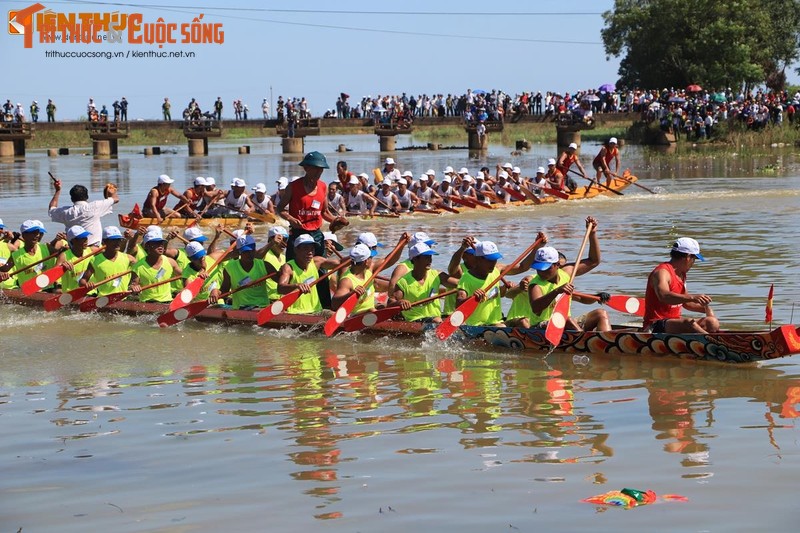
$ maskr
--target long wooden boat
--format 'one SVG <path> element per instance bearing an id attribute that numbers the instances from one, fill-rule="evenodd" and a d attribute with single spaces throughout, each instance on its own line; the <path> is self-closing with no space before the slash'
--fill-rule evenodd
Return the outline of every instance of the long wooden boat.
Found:
<path id="1" fill-rule="evenodd" d="M 642 356 L 674 356 L 688 359 L 732 363 L 746 363 L 774 359 L 800 353 L 800 327 L 785 324 L 770 331 L 742 331 L 707 334 L 684 334 L 646 333 L 633 329 L 617 329 L 607 332 L 587 332 L 565 331 L 557 350 L 575 353 Z M 551 345 L 545 338 L 545 330 L 541 328 L 527 328 L 462 326 L 460 331 L 469 339 L 482 340 L 489 345 L 516 350 L 530 350 L 544 353 L 551 351 Z"/>
<path id="2" fill-rule="evenodd" d="M 556 350 L 571 353 L 613 356 L 670 356 L 684 359 L 733 363 L 750 363 L 780 358 L 800 353 L 800 328 L 794 325 L 784 325 L 769 331 L 742 331 L 711 334 L 661 334 L 645 333 L 632 329 L 618 328 L 608 332 L 585 332 L 565 331 Z M 466 343 L 485 345 L 516 351 L 530 351 L 540 354 L 549 352 L 551 348 L 541 328 L 528 328 L 461 326 L 460 333 L 452 337 Z M 231 325 L 253 326 L 257 324 L 258 311 L 235 310 L 210 306 L 194 318 L 199 321 Z M 400 321 L 385 321 L 364 329 L 363 333 L 380 336 L 401 336 L 420 337 L 433 330 L 433 325 Z M 322 316 L 281 314 L 263 326 L 267 328 L 310 330 L 321 330 L 327 318 Z M 169 305 L 128 301 L 120 301 L 98 311 L 104 313 L 115 313 L 125 315 L 151 315 L 155 318 L 167 311 Z M 40 307 L 54 295 L 40 292 L 27 297 L 19 290 L 7 289 L 0 292 L 0 302 Z"/>
<path id="3" fill-rule="evenodd" d="M 219 224 L 223 225 L 227 228 L 244 228 L 247 222 L 256 223 L 262 222 L 254 219 L 249 221 L 246 217 L 223 217 L 203 218 L 198 221 L 193 218 L 173 217 L 165 219 L 159 224 L 155 218 L 147 217 L 136 218 L 129 215 L 119 214 L 118 217 L 119 226 L 124 228 L 135 229 L 152 225 L 159 225 L 165 227 L 169 227 L 184 228 L 195 225 L 203 227 L 213 227 Z"/>
<path id="4" fill-rule="evenodd" d="M 236 325 L 253 326 L 257 325 L 258 310 L 236 310 L 220 307 L 208 307 L 194 318 L 198 321 L 216 323 L 224 325 Z M 155 325 L 155 318 L 168 311 L 169 304 L 145 303 L 132 300 L 123 300 L 98 309 L 97 312 L 132 316 L 145 315 L 153 315 L 153 322 Z M 299 315 L 282 313 L 263 326 L 264 328 L 280 329 L 292 328 L 302 330 L 322 329 L 328 317 L 316 315 Z M 365 329 L 364 333 L 385 336 L 402 336 L 406 335 L 419 336 L 427 329 L 431 328 L 420 323 L 397 321 L 387 321 Z M 33 307 L 43 307 L 44 303 L 55 295 L 48 293 L 37 293 L 26 297 L 21 290 L 6 289 L 0 291 L 0 302 L 18 304 Z M 67 312 L 78 312 L 75 306 L 63 309 Z"/>

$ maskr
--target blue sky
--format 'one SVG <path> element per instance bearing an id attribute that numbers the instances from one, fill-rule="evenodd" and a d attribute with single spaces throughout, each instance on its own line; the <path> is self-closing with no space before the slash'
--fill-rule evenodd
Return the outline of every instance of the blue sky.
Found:
<path id="1" fill-rule="evenodd" d="M 43 107 L 49 97 L 58 105 L 57 119 L 76 119 L 85 114 L 88 98 L 109 106 L 124 95 L 130 103 L 129 119 L 160 118 L 163 98 L 170 97 L 174 119 L 193 97 L 205 111 L 219 95 L 225 104 L 224 116 L 232 117 L 232 101 L 237 98 L 248 104 L 253 116 L 259 116 L 263 97 L 275 101 L 280 96 L 307 97 L 316 116 L 333 107 L 339 92 L 347 92 L 353 99 L 380 94 L 462 93 L 468 88 L 501 88 L 512 94 L 524 91 L 574 91 L 616 81 L 618 59 L 607 60 L 599 33 L 603 23 L 600 13 L 612 7 L 612 0 L 543 0 L 527 3 L 500 0 L 493 2 L 468 1 L 436 4 L 412 0 L 393 4 L 359 1 L 334 3 L 321 1 L 263 2 L 236 0 L 226 3 L 190 2 L 183 0 L 165 0 L 160 7 L 150 2 L 74 2 L 40 0 L 46 9 L 64 13 L 99 12 L 142 13 L 144 23 L 156 23 L 159 17 L 178 26 L 203 13 L 202 23 L 221 23 L 225 38 L 223 44 L 144 44 L 114 43 L 92 44 L 41 44 L 35 32 L 32 49 L 23 48 L 23 37 L 0 31 L 5 72 L 2 98 L 29 105 L 34 98 Z M 124 58 L 46 57 L 46 52 L 123 52 Z M 190 58 L 129 57 L 127 53 L 148 51 L 194 53 Z M 22 9 L 34 2 L 2 2 L 7 10 Z"/>

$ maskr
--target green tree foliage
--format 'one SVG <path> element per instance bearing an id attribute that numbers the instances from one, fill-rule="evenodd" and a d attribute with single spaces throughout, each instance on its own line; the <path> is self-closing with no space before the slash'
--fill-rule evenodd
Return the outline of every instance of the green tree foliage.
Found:
<path id="1" fill-rule="evenodd" d="M 800 0 L 615 0 L 614 10 L 603 13 L 605 24 L 601 34 L 608 56 L 622 57 L 619 72 L 621 85 L 647 87 L 685 87 L 692 82 L 708 88 L 737 87 L 764 83 L 772 89 L 783 89 L 786 82 L 785 69 L 800 57 Z"/>

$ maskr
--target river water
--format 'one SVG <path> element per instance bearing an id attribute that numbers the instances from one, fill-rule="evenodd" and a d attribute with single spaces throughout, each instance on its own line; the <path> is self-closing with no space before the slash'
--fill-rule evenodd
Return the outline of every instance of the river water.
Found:
<path id="1" fill-rule="evenodd" d="M 326 340 L 321 334 L 188 324 L 160 331 L 152 318 L 101 317 L 0 305 L 0 531 L 309 531 L 585 531 L 752 531 L 766 524 L 788 531 L 800 517 L 795 496 L 800 467 L 797 420 L 800 398 L 800 367 L 795 357 L 754 366 L 723 366 L 660 358 L 593 358 L 556 353 L 545 356 L 471 349 L 430 338 L 399 341 L 348 335 Z M 401 221 L 357 222 L 339 236 L 349 244 L 358 230 L 372 229 L 384 243 L 395 243 L 402 231 L 427 230 L 439 243 L 434 265 L 441 267 L 465 234 L 495 241 L 509 262 L 543 229 L 570 260 L 577 251 L 587 214 L 599 218 L 603 264 L 575 283 L 580 291 L 642 295 L 647 272 L 667 256 L 668 244 L 679 236 L 697 237 L 707 260 L 689 272 L 690 291 L 710 294 L 725 328 L 762 328 L 767 291 L 775 283 L 775 324 L 800 321 L 796 235 L 800 220 L 800 162 L 791 149 L 779 148 L 764 156 L 704 154 L 679 159 L 626 145 L 622 160 L 656 196 L 633 186 L 621 197 Z M 75 183 L 89 184 L 95 198 L 107 180 L 120 184 L 120 213 L 141 202 L 159 174 L 168 173 L 184 188 L 197 175 L 266 183 L 272 193 L 277 176 L 299 174 L 298 156 L 283 156 L 277 139 L 247 139 L 253 154 L 237 156 L 235 144 L 212 143 L 209 157 L 188 157 L 182 145 L 175 153 L 145 158 L 139 148 L 122 148 L 119 159 L 99 160 L 77 154 L 51 159 L 33 150 L 24 161 L 0 162 L 0 217 L 12 228 L 26 218 L 44 219 L 51 191 L 48 170 L 64 181 L 65 192 Z M 486 156 L 472 156 L 465 150 L 393 153 L 403 171 L 467 166 L 471 170 L 509 160 L 528 174 L 554 154 L 554 146 L 538 145 L 521 156 L 510 156 L 511 146 L 493 145 Z M 382 161 L 373 135 L 307 138 L 306 149 L 326 152 L 332 165 L 341 155 L 355 172 L 369 171 Z M 685 496 L 689 502 L 664 501 L 631 510 L 582 503 L 581 499 L 626 487 Z M 585 167 L 598 146 L 585 144 Z M 337 145 L 346 144 L 353 151 L 336 155 Z M 616 323 L 631 319 L 611 312 Z M 401 136 L 398 147 L 414 142 Z M 576 314 L 590 309 L 575 303 Z"/>

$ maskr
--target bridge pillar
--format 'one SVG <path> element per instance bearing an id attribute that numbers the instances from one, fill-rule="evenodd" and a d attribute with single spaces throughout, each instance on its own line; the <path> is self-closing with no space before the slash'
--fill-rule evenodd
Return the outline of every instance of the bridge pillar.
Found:
<path id="1" fill-rule="evenodd" d="M 15 145 L 14 141 L 0 141 L 0 157 L 15 157 Z"/>
<path id="2" fill-rule="evenodd" d="M 479 136 L 477 132 L 470 131 L 468 134 L 468 150 L 488 150 L 488 135 Z"/>
<path id="3" fill-rule="evenodd" d="M 282 153 L 287 154 L 293 154 L 304 153 L 304 137 L 283 137 L 282 140 Z"/>
<path id="4" fill-rule="evenodd" d="M 118 152 L 118 141 L 115 139 L 106 139 L 104 140 L 93 140 L 93 155 L 103 157 L 112 156 L 116 156 Z"/>
<path id="5" fill-rule="evenodd" d="M 396 150 L 396 141 L 395 136 L 385 136 L 381 135 L 379 138 L 379 146 L 381 152 L 394 151 Z"/>
<path id="6" fill-rule="evenodd" d="M 560 154 L 563 150 L 567 148 L 570 143 L 577 143 L 579 151 L 581 144 L 581 134 L 579 129 L 568 127 L 557 127 L 557 137 L 558 153 Z"/>
<path id="7" fill-rule="evenodd" d="M 188 138 L 188 151 L 190 156 L 208 155 L 208 138 Z"/>

